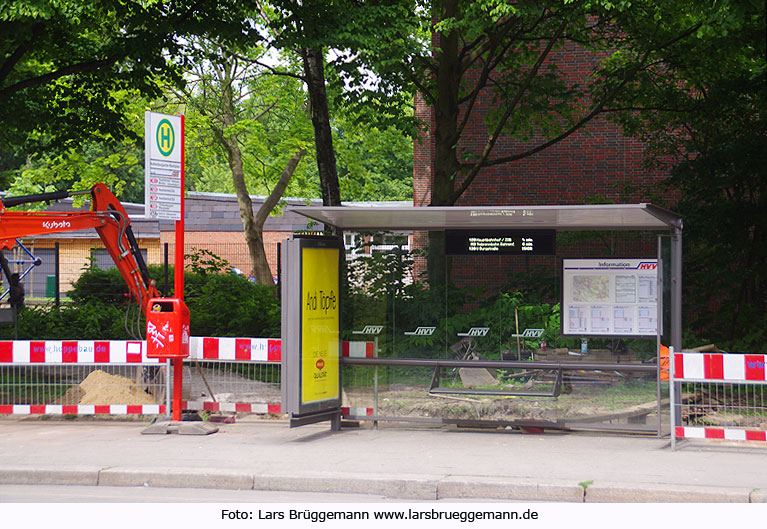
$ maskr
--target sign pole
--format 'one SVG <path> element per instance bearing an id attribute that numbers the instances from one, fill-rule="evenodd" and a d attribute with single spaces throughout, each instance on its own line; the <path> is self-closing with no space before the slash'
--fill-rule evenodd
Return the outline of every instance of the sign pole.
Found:
<path id="1" fill-rule="evenodd" d="M 145 193 L 146 215 L 147 219 L 170 220 L 175 221 L 174 280 L 174 298 L 157 297 L 150 300 L 147 307 L 147 357 L 172 360 L 167 365 L 172 367 L 172 394 L 168 391 L 167 411 L 173 420 L 153 423 L 141 433 L 148 434 L 163 434 L 172 433 L 202 435 L 218 432 L 218 427 L 199 421 L 182 422 L 183 368 L 183 358 L 188 357 L 190 340 L 189 311 L 184 302 L 185 166 L 185 117 L 181 115 L 170 115 L 149 112 L 145 113 Z"/>
<path id="2" fill-rule="evenodd" d="M 175 221 L 175 248 L 174 271 L 174 287 L 175 297 L 184 302 L 184 229 L 185 207 L 184 193 L 185 185 L 185 147 L 184 143 L 185 133 L 185 126 L 184 115 L 180 115 L 181 136 L 180 143 L 180 155 L 181 159 L 180 170 L 180 218 Z M 173 383 L 174 393 L 173 398 L 172 417 L 173 421 L 182 421 L 182 415 L 183 358 L 173 358 Z"/>

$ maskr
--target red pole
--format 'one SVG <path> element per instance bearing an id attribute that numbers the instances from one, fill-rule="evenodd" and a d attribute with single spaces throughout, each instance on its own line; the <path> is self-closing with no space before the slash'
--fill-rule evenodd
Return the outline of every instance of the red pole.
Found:
<path id="1" fill-rule="evenodd" d="M 181 162 L 180 173 L 180 220 L 175 221 L 175 249 L 174 272 L 174 287 L 175 297 L 183 301 L 184 297 L 184 228 L 185 206 L 184 194 L 185 188 L 185 180 L 184 115 L 180 115 L 181 132 L 180 145 L 181 149 L 180 158 Z M 173 358 L 173 386 L 172 421 L 182 421 L 182 406 L 183 358 Z"/>

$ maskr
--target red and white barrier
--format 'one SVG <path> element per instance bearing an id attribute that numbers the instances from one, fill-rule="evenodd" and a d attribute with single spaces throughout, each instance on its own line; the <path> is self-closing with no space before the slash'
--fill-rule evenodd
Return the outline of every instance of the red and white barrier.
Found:
<path id="1" fill-rule="evenodd" d="M 674 354 L 674 378 L 680 381 L 715 381 L 743 383 L 765 382 L 765 355 L 733 354 L 717 354 L 685 353 Z"/>
<path id="2" fill-rule="evenodd" d="M 17 365 L 40 364 L 156 364 L 161 363 L 160 359 L 146 357 L 146 347 L 145 342 L 139 341 L 32 341 L 21 340 L 17 341 L 0 341 L 0 364 L 8 363 Z"/>
<path id="3" fill-rule="evenodd" d="M 192 337 L 190 341 L 190 359 L 205 360 L 233 360 L 259 362 L 281 362 L 281 339 L 251 338 L 228 338 Z"/>
<path id="4" fill-rule="evenodd" d="M 714 439 L 738 441 L 767 441 L 767 431 L 753 430 L 747 430 L 735 428 L 695 427 L 675 427 L 676 438 L 699 439 Z"/>
<path id="5" fill-rule="evenodd" d="M 374 342 L 363 342 L 359 341 L 351 342 L 346 341 L 342 343 L 342 357 L 361 358 L 375 358 L 376 354 Z"/>
<path id="6" fill-rule="evenodd" d="M 341 412 L 342 416 L 349 417 L 370 417 L 374 415 L 374 411 L 373 408 L 359 407 L 342 407 Z"/>
<path id="7" fill-rule="evenodd" d="M 133 414 L 142 415 L 157 415 L 166 413 L 166 405 L 124 405 L 120 404 L 114 405 L 62 405 L 46 404 L 44 405 L 0 405 L 0 415 L 119 415 L 129 415 Z"/>
<path id="8" fill-rule="evenodd" d="M 677 438 L 698 439 L 714 439 L 738 441 L 758 441 L 767 442 L 767 431 L 741 428 L 701 426 L 678 426 L 674 424 L 677 404 L 673 382 L 747 384 L 767 384 L 765 369 L 766 355 L 751 354 L 691 353 L 673 353 L 673 371 L 671 379 L 671 414 L 673 431 L 672 442 Z"/>
<path id="9" fill-rule="evenodd" d="M 16 341 L 0 341 L 0 365 L 38 366 L 43 365 L 103 364 L 122 365 L 157 365 L 165 362 L 160 359 L 146 357 L 146 341 L 125 341 L 121 340 L 101 341 L 80 340 L 76 341 L 37 341 L 20 340 Z M 281 363 L 281 340 L 270 338 L 235 338 L 191 337 L 189 360 L 231 361 Z M 0 415 L 28 415 L 32 414 L 49 415 L 123 415 L 130 414 L 153 415 L 166 413 L 166 405 L 58 405 L 52 404 L 22 405 L 0 405 Z M 281 404 L 253 403 L 224 403 L 201 401 L 186 401 L 183 409 L 201 411 L 281 414 Z M 346 357 L 375 357 L 375 347 L 373 342 L 342 342 L 342 354 Z M 343 408 L 342 415 L 372 415 L 372 408 Z"/>

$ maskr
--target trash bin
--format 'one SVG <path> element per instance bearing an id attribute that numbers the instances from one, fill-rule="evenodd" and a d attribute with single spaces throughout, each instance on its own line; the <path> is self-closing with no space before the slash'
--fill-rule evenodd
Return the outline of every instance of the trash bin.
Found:
<path id="1" fill-rule="evenodd" d="M 189 356 L 190 331 L 190 311 L 183 301 L 177 298 L 153 298 L 148 301 L 146 338 L 147 348 L 147 358 L 185 358 Z"/>

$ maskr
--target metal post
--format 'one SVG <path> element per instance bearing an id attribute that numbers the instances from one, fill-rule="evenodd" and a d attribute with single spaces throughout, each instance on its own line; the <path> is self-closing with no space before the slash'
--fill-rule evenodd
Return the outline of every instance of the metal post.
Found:
<path id="1" fill-rule="evenodd" d="M 164 282 L 163 295 L 167 297 L 169 294 L 169 245 L 166 241 L 164 244 Z"/>
<path id="2" fill-rule="evenodd" d="M 378 383 L 379 385 L 378 376 L 378 368 L 377 364 L 374 368 L 374 402 L 373 411 L 374 417 L 378 418 L 378 390 L 379 392 Z M 374 338 L 374 353 L 375 357 L 378 357 L 378 338 L 376 335 Z M 378 429 L 378 421 L 376 418 L 373 422 L 374 429 Z"/>
<path id="3" fill-rule="evenodd" d="M 672 231 L 671 246 L 671 317 L 671 345 L 676 349 L 682 351 L 682 244 L 682 226 L 680 220 L 679 225 L 674 227 Z"/>
<path id="4" fill-rule="evenodd" d="M 657 286 L 657 325 L 656 342 L 657 368 L 657 434 L 660 438 L 662 434 L 662 400 L 661 377 L 662 372 L 661 361 L 661 339 L 663 315 L 662 301 L 663 297 L 663 285 L 662 287 L 663 278 L 662 243 L 662 236 L 657 236 L 657 258 L 658 264 L 657 273 L 658 277 Z"/>
<path id="5" fill-rule="evenodd" d="M 169 415 L 171 411 L 171 388 L 172 384 L 171 379 L 171 363 L 170 359 L 165 359 L 165 375 L 166 397 L 166 415 Z"/>
<path id="6" fill-rule="evenodd" d="M 179 220 L 175 221 L 175 243 L 174 296 L 183 302 L 184 298 L 184 236 L 185 202 L 184 198 L 185 186 L 185 168 L 184 131 L 185 123 L 184 116 L 180 115 L 181 128 L 180 157 L 180 209 Z M 172 419 L 176 421 L 182 421 L 182 411 L 181 406 L 183 378 L 183 358 L 173 358 L 174 388 Z"/>
<path id="7" fill-rule="evenodd" d="M 54 274 L 55 280 L 55 292 L 54 303 L 56 307 L 60 307 L 60 244 L 57 240 L 54 245 L 54 266 L 55 270 Z"/>
<path id="8" fill-rule="evenodd" d="M 671 445 L 672 451 L 676 450 L 676 405 L 675 401 L 676 393 L 675 389 L 674 360 L 674 348 L 673 346 L 669 348 L 669 384 L 670 418 L 670 425 Z"/>

